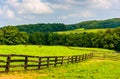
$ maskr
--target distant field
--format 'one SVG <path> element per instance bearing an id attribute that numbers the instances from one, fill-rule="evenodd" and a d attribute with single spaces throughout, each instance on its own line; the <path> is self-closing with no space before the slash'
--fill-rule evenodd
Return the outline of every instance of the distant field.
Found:
<path id="1" fill-rule="evenodd" d="M 74 33 L 72 34 L 76 33 L 80 33 L 89 32 L 95 33 L 99 31 L 101 31 L 105 32 L 108 28 L 106 29 L 87 29 L 81 28 L 83 29 L 79 29 L 68 31 L 63 31 L 57 32 L 55 33 L 63 34 L 67 34 Z M 111 29 L 112 29 L 114 28 L 109 28 Z"/>
<path id="2" fill-rule="evenodd" d="M 61 55 L 65 56 L 72 55 L 77 55 L 81 54 L 90 53 L 94 51 L 99 52 L 116 52 L 114 50 L 110 50 L 97 48 L 90 48 L 76 47 L 72 47 L 58 46 L 44 46 L 30 45 L 26 46 L 22 45 L 9 45 L 11 46 L 6 45 L 2 45 L 1 47 L 0 45 L 0 54 L 19 54 L 26 55 L 41 56 L 63 56 Z"/>

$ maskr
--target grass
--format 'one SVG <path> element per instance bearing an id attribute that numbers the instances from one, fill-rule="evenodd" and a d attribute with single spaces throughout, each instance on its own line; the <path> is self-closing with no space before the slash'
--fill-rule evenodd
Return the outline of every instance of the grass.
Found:
<path id="1" fill-rule="evenodd" d="M 64 65 L 65 66 L 51 67 L 46 69 L 40 70 L 23 71 L 15 72 L 9 72 L 8 74 L 2 73 L 4 74 L 0 74 L 0 79 L 120 79 L 120 63 L 119 61 L 105 60 L 92 59 L 80 63 Z M 3 45 L 1 46 L 0 47 L 0 54 L 23 54 L 27 55 L 42 56 L 55 56 L 67 55 L 65 56 L 73 55 L 77 55 L 87 53 L 95 52 L 95 53 L 99 52 L 102 53 L 106 52 L 107 53 L 112 53 L 117 51 L 112 50 L 96 48 L 92 48 L 74 47 L 56 46 L 44 46 L 30 45 L 26 46 L 22 45 L 15 45 L 11 46 Z"/>
<path id="2" fill-rule="evenodd" d="M 78 33 L 82 33 L 86 32 L 91 33 L 89 32 L 95 33 L 99 31 L 101 31 L 105 32 L 108 28 L 104 29 L 106 28 L 102 29 L 88 29 L 80 28 L 82 29 L 78 29 L 67 31 L 63 31 L 57 32 L 55 33 L 62 34 L 69 34 L 73 33 L 71 34 Z M 110 28 L 108 29 L 112 29 L 114 28 Z"/>
<path id="3" fill-rule="evenodd" d="M 26 71 L 15 72 L 11 72 L 8 74 L 0 74 L 0 79 L 120 79 L 120 63 L 119 61 L 103 60 L 97 60 L 91 59 L 93 60 L 90 60 L 83 62 L 80 63 L 67 65 L 59 67 L 54 68 L 50 68 L 42 70 Z"/>
<path id="4" fill-rule="evenodd" d="M 68 47 L 70 48 L 63 46 L 41 46 L 33 45 L 29 45 L 25 47 L 24 45 L 12 45 L 14 46 L 9 45 L 11 46 L 5 45 L 1 46 L 0 47 L 0 54 L 19 54 L 26 55 L 41 56 L 65 56 L 74 55 L 78 55 L 88 53 L 92 53 L 90 52 L 96 51 L 101 52 L 99 51 L 104 52 L 116 52 L 114 50 L 110 50 L 97 48 L 90 48 L 76 47 Z"/>

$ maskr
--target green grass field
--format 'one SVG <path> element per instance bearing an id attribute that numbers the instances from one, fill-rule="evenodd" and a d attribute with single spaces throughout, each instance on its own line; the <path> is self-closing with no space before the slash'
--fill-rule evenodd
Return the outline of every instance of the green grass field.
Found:
<path id="1" fill-rule="evenodd" d="M 103 60 L 96 60 L 92 59 L 94 60 L 90 60 L 83 62 L 75 64 L 71 64 L 67 65 L 54 68 L 53 67 L 51 68 L 46 69 L 42 70 L 25 71 L 14 72 L 10 72 L 9 74 L 0 74 L 0 79 L 120 79 L 120 63 L 119 61 Z"/>
<path id="2" fill-rule="evenodd" d="M 71 34 L 78 33 L 82 33 L 86 32 L 91 33 L 89 32 L 95 33 L 99 31 L 103 31 L 104 32 L 109 28 L 105 29 L 106 28 L 102 29 L 87 29 L 81 28 L 83 29 L 78 29 L 67 31 L 63 31 L 57 32 L 55 33 L 62 34 L 68 34 L 73 33 Z M 108 29 L 112 29 L 114 28 L 110 28 Z"/>
<path id="3" fill-rule="evenodd" d="M 62 66 L 55 67 L 51 67 L 46 69 L 40 70 L 22 71 L 14 72 L 10 72 L 7 74 L 4 73 L 0 74 L 0 79 L 120 79 L 120 63 L 119 61 L 107 60 L 91 59 L 86 61 L 74 64 L 70 64 Z M 44 46 L 30 45 L 26 46 L 22 45 L 15 45 L 11 46 L 3 45 L 1 46 L 0 47 L 0 54 L 21 54 L 26 55 L 43 56 L 59 56 L 63 55 L 67 56 L 72 55 L 77 55 L 81 54 L 94 52 L 95 53 L 112 53 L 117 51 L 112 50 L 96 48 L 92 48 L 74 47 L 56 46 Z"/>
<path id="4" fill-rule="evenodd" d="M 77 47 L 73 47 L 59 46 L 44 46 L 30 45 L 26 46 L 22 45 L 13 45 L 7 46 L 9 45 L 2 45 L 4 46 L 0 46 L 0 54 L 19 54 L 26 55 L 41 56 L 65 56 L 74 55 L 78 55 L 88 53 L 90 53 L 94 51 L 98 52 L 96 51 L 101 52 L 116 52 L 113 50 L 104 49 L 96 48 L 89 48 Z"/>

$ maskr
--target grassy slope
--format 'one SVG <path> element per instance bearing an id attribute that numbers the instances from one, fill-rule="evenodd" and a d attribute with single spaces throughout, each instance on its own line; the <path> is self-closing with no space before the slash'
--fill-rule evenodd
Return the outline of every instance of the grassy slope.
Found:
<path id="1" fill-rule="evenodd" d="M 89 61 L 82 62 L 80 63 L 67 65 L 59 67 L 54 68 L 50 68 L 42 70 L 30 71 L 24 71 L 16 72 L 12 72 L 8 74 L 0 74 L 0 79 L 120 79 L 120 62 L 118 61 L 102 60 L 87 60 Z"/>
<path id="2" fill-rule="evenodd" d="M 33 55 L 37 56 L 35 55 L 40 56 L 54 56 L 58 55 L 59 56 L 64 55 L 62 56 L 67 55 L 65 56 L 70 55 L 77 55 L 87 53 L 91 53 L 91 52 L 99 50 L 100 53 L 100 51 L 103 52 L 116 52 L 112 50 L 111 50 L 96 48 L 90 48 L 76 47 L 70 47 L 70 48 L 63 46 L 39 46 L 35 45 L 37 46 L 33 45 L 29 45 L 26 47 L 23 45 L 18 45 L 8 46 L 2 45 L 4 46 L 0 46 L 0 54 L 20 54 L 29 55 Z"/>
<path id="3" fill-rule="evenodd" d="M 65 31 L 57 32 L 55 33 L 63 34 L 67 34 L 74 33 L 72 34 L 77 33 L 90 32 L 91 32 L 95 33 L 99 31 L 103 31 L 103 32 L 107 30 L 108 28 L 104 29 L 85 29 L 81 28 L 83 29 L 78 29 L 69 31 Z M 113 29 L 114 28 L 109 28 L 109 29 Z"/>

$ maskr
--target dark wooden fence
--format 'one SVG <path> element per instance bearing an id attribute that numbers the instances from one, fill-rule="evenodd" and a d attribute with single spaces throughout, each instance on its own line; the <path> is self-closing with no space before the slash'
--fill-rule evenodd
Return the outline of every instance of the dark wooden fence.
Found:
<path id="1" fill-rule="evenodd" d="M 0 72 L 5 72 L 14 71 L 10 69 L 16 69 L 14 68 L 18 69 L 23 68 L 23 70 L 29 70 L 30 68 L 33 69 L 41 69 L 46 68 L 52 66 L 57 67 L 55 66 L 59 66 L 65 64 L 72 63 L 76 63 L 89 59 L 93 57 L 93 53 L 89 53 L 91 54 L 76 55 L 72 56 L 36 56 L 20 55 L 16 55 L 12 54 L 8 55 L 0 54 Z"/>

